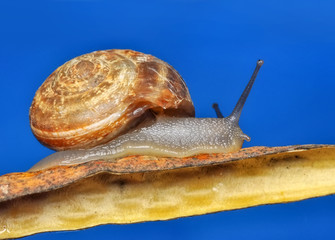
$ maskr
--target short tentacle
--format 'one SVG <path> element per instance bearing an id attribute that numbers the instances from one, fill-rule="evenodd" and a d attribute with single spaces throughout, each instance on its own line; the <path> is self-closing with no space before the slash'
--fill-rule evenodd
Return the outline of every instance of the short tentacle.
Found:
<path id="1" fill-rule="evenodd" d="M 218 118 L 224 118 L 224 116 L 223 116 L 219 107 L 218 103 L 213 103 L 213 105 L 212 106 L 215 111 Z"/>

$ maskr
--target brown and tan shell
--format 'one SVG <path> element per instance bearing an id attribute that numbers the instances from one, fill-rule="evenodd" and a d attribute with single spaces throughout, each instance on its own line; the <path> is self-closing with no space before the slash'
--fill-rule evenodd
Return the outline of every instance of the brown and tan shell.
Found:
<path id="1" fill-rule="evenodd" d="M 158 114 L 182 116 L 194 116 L 194 109 L 188 89 L 184 81 L 174 68 L 160 59 L 150 55 L 130 50 L 104 50 L 90 53 L 74 58 L 56 69 L 45 81 L 35 94 L 30 110 L 30 121 L 32 130 L 37 139 L 47 147 L 58 150 L 81 148 L 86 148 L 109 141 L 135 125 L 143 114 L 150 110 Z"/>

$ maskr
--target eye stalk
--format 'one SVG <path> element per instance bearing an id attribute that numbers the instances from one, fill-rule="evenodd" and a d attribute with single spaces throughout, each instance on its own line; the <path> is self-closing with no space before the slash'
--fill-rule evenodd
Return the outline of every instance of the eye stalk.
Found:
<path id="1" fill-rule="evenodd" d="M 254 71 L 247 85 L 239 99 L 234 109 L 230 115 L 226 118 L 228 119 L 234 123 L 238 124 L 239 119 L 244 105 L 249 94 L 256 78 L 259 71 L 264 62 L 263 60 L 258 60 Z"/>

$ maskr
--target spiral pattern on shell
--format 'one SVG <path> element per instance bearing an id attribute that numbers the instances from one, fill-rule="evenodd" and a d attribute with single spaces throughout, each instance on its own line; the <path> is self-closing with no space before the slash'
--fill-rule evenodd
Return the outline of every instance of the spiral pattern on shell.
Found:
<path id="1" fill-rule="evenodd" d="M 106 50 L 104 51 L 97 51 L 74 58 L 56 69 L 45 81 L 36 93 L 30 108 L 30 122 L 33 133 L 40 142 L 50 148 L 57 150 L 88 148 L 108 141 L 116 137 L 135 125 L 138 120 L 150 109 L 158 114 L 185 116 L 194 116 L 194 108 L 186 84 L 176 70 L 168 64 L 153 56 L 130 50 Z"/>

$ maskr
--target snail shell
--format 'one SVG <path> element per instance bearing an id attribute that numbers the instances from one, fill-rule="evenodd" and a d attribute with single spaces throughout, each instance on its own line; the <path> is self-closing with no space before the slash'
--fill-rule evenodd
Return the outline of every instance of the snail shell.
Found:
<path id="1" fill-rule="evenodd" d="M 96 145 L 108 142 L 137 125 L 151 111 L 157 114 L 172 116 L 194 116 L 194 109 L 189 92 L 185 83 L 179 74 L 172 66 L 153 56 L 130 50 L 106 50 L 104 51 L 97 51 L 74 58 L 58 68 L 51 74 L 37 91 L 30 108 L 30 121 L 32 132 L 42 144 L 54 150 L 77 149 L 89 148 Z"/>

